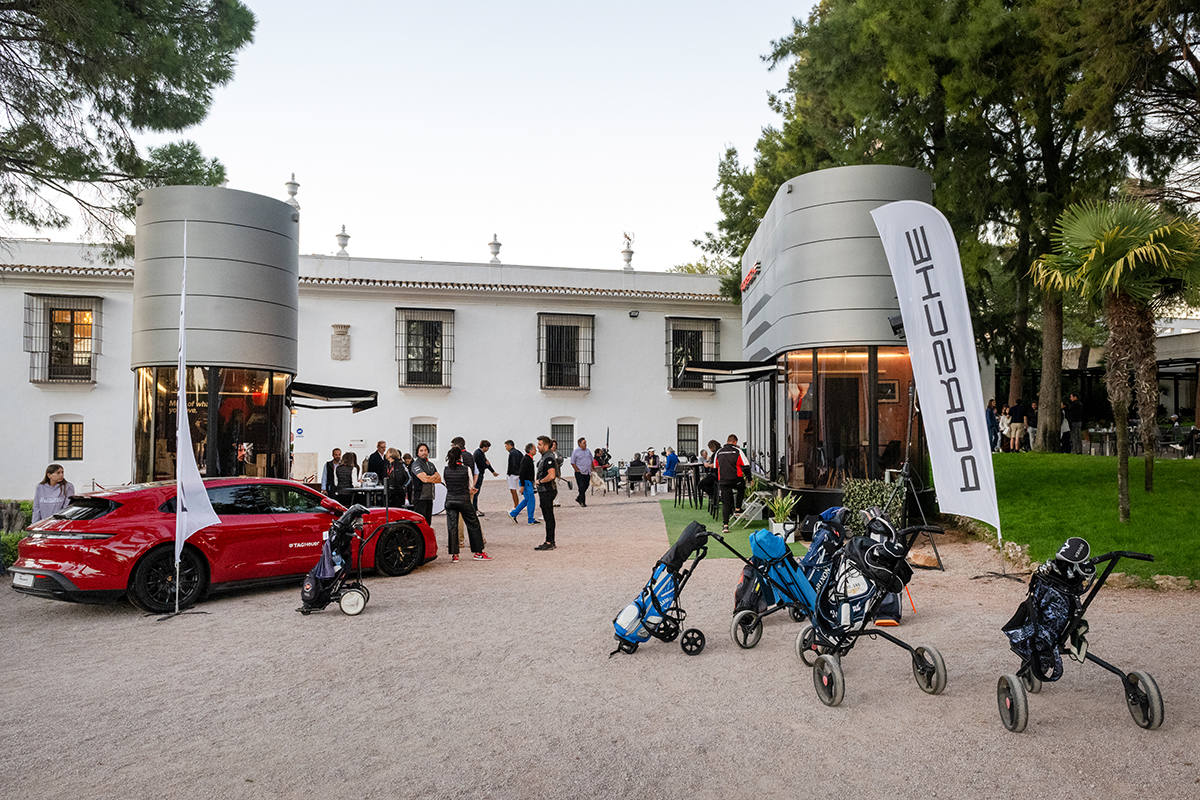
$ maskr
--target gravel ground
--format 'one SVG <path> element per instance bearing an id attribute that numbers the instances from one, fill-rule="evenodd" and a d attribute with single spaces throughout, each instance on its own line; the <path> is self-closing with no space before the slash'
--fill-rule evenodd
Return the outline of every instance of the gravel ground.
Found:
<path id="1" fill-rule="evenodd" d="M 305 618 L 295 613 L 299 588 L 241 592 L 206 602 L 199 613 L 159 623 L 127 606 L 72 606 L 0 591 L 5 644 L 1 654 L 0 796 L 41 798 L 574 797 L 722 798 L 835 792 L 841 797 L 1076 797 L 1200 796 L 1196 634 L 1190 625 L 1200 604 L 1200 592 L 1103 591 L 1090 612 L 1092 651 L 1124 667 L 1151 671 L 1167 702 L 1163 728 L 1146 732 L 1133 725 L 1116 680 L 1100 668 L 1069 663 L 1064 679 L 1030 699 L 1030 725 L 1024 734 L 1008 734 L 999 723 L 994 697 L 997 676 L 1017 667 L 999 630 L 1024 594 L 1021 584 L 972 577 L 1000 565 L 985 545 L 948 536 L 940 546 L 948 572 L 918 571 L 911 587 L 919 613 L 906 612 L 901 637 L 940 648 L 949 670 L 948 689 L 936 698 L 917 689 L 906 653 L 880 640 L 864 642 L 844 660 L 847 688 L 842 707 L 824 708 L 793 648 L 798 627 L 780 613 L 769 618 L 759 647 L 742 652 L 729 640 L 729 614 L 741 563 L 728 559 L 703 561 L 683 597 L 689 620 L 708 635 L 707 649 L 692 659 L 675 645 L 651 641 L 632 656 L 614 656 L 610 620 L 639 590 L 666 544 L 657 503 L 598 494 L 584 510 L 562 494 L 557 552 L 533 553 L 541 529 L 513 525 L 501 515 L 508 495 L 500 482 L 488 482 L 483 495 L 491 562 L 450 564 L 445 556 L 404 578 L 368 577 L 372 600 L 361 617 L 347 618 L 334 609 Z"/>

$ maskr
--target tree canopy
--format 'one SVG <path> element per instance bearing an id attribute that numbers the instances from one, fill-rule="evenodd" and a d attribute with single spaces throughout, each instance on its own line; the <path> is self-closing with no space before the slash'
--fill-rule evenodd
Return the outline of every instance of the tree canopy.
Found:
<path id="1" fill-rule="evenodd" d="M 1035 296 L 1029 273 L 1036 255 L 1050 250 L 1054 221 L 1071 203 L 1108 197 L 1133 174 L 1145 184 L 1160 185 L 1200 151 L 1200 137 L 1179 137 L 1180 127 L 1195 123 L 1200 98 L 1188 98 L 1196 73 L 1190 42 L 1194 41 L 1196 14 L 1173 0 L 1135 0 L 1127 9 L 1067 0 L 823 0 L 806 20 L 794 20 L 792 32 L 773 43 L 765 59 L 773 69 L 786 68 L 786 85 L 769 102 L 780 115 L 780 124 L 762 131 L 749 166 L 730 148 L 719 159 L 717 192 L 723 219 L 699 244 L 706 252 L 732 259 L 740 255 L 780 185 L 797 174 L 824 167 L 858 164 L 896 164 L 920 168 L 933 176 L 935 205 L 947 216 L 957 234 L 982 351 L 1012 364 L 1013 397 L 1021 395 L 1020 379 L 1041 341 L 1043 394 L 1057 396 L 1061 361 L 1062 299 L 1052 287 Z M 1156 91 L 1162 102 L 1148 109 L 1138 102 Z M 1130 58 L 1154 66 L 1135 71 L 1125 65 Z M 1105 72 L 1097 77 L 1094 64 L 1102 55 Z M 1192 117 L 1167 112 L 1191 107 Z M 1182 30 L 1184 44 L 1170 44 Z"/>
<path id="2" fill-rule="evenodd" d="M 0 181 L 0 212 L 10 221 L 40 228 L 63 228 L 71 219 L 60 203 L 73 204 L 83 218 L 116 238 L 118 221 L 132 194 L 144 186 L 178 181 L 189 175 L 214 180 L 212 170 L 198 172 L 199 150 L 192 142 L 169 146 L 146 158 L 133 139 L 138 132 L 181 130 L 201 122 L 210 107 L 213 89 L 232 79 L 235 53 L 251 40 L 256 19 L 247 7 L 236 0 L 10 0 L 0 3 Z"/>

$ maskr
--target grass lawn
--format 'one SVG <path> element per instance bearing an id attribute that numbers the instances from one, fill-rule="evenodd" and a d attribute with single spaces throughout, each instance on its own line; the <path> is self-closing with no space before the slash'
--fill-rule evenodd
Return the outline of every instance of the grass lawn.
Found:
<path id="1" fill-rule="evenodd" d="M 1155 562 L 1121 559 L 1117 570 L 1146 577 L 1154 574 L 1183 575 L 1200 580 L 1200 460 L 1155 460 L 1155 492 L 1147 494 L 1143 489 L 1144 465 L 1142 458 L 1130 458 L 1131 521 L 1123 525 L 1118 522 L 1117 461 L 1115 457 L 1037 453 L 1000 453 L 993 456 L 1004 539 L 1030 545 L 1029 552 L 1036 563 L 1053 556 L 1066 538 L 1077 535 L 1089 541 L 1094 556 L 1114 550 L 1129 550 L 1153 554 Z"/>
<path id="2" fill-rule="evenodd" d="M 720 532 L 721 525 L 719 520 L 713 520 L 704 508 L 697 509 L 683 506 L 676 508 L 673 500 L 661 500 L 660 504 L 666 529 L 668 546 L 674 543 L 684 528 L 694 520 L 700 522 L 710 531 Z M 729 535 L 723 538 L 745 556 L 750 556 L 749 534 L 762 527 L 768 527 L 768 523 L 764 521 L 751 527 L 732 526 Z M 723 558 L 735 557 L 717 542 L 712 542 L 709 547 L 708 557 Z M 807 546 L 801 543 L 794 543 L 789 545 L 794 553 L 801 555 L 806 552 Z"/>

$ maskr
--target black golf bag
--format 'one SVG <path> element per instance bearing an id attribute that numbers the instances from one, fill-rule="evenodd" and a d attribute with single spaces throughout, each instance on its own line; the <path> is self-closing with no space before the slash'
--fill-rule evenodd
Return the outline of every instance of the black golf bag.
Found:
<path id="1" fill-rule="evenodd" d="M 1040 566 L 1031 577 L 1027 596 L 1011 619 L 1001 628 L 1010 640 L 1011 649 L 1029 666 L 1037 680 L 1048 682 L 1056 681 L 1062 676 L 1063 667 L 1060 648 L 1065 642 L 1069 648 L 1072 643 L 1067 641 L 1068 629 L 1080 608 L 1080 597 L 1095 574 L 1095 567 L 1087 561 L 1091 549 L 1085 540 L 1072 536 L 1063 546 L 1057 555 Z M 1087 625 L 1080 619 L 1082 631 L 1072 632 L 1080 641 Z"/>

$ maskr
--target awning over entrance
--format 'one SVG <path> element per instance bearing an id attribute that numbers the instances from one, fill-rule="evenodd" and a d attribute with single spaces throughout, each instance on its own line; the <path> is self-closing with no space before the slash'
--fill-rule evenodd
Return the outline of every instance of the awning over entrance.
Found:
<path id="1" fill-rule="evenodd" d="M 349 408 L 355 413 L 376 407 L 378 403 L 376 391 L 343 387 L 339 387 L 293 381 L 289 389 L 293 406 L 311 409 L 326 409 Z M 316 402 L 309 403 L 297 402 L 297 398 Z"/>
<path id="2" fill-rule="evenodd" d="M 722 383 L 726 382 L 747 381 L 770 373 L 779 368 L 775 360 L 767 361 L 697 361 L 688 362 L 681 372 L 690 374 L 727 377 L 728 380 L 716 382 Z"/>

